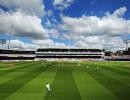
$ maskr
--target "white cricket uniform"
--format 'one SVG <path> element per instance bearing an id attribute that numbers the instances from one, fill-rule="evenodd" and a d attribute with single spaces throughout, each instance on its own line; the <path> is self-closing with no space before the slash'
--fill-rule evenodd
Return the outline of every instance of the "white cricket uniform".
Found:
<path id="1" fill-rule="evenodd" d="M 87 66 L 87 69 L 89 69 L 89 66 Z"/>
<path id="2" fill-rule="evenodd" d="M 49 91 L 51 91 L 50 86 L 50 84 L 46 84 L 46 89 Z"/>

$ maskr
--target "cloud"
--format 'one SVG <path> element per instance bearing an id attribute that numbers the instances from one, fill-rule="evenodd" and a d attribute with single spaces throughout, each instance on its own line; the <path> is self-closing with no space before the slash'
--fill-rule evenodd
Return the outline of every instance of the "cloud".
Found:
<path id="1" fill-rule="evenodd" d="M 125 48 L 125 46 L 121 38 L 122 37 L 114 37 L 100 36 L 88 36 L 90 37 L 85 37 L 81 39 L 76 40 L 76 42 L 74 44 L 75 47 L 84 48 L 97 48 L 95 49 L 99 48 L 97 49 L 103 49 L 116 50 L 120 50 Z"/>
<path id="2" fill-rule="evenodd" d="M 118 9 L 113 13 L 113 16 L 119 17 L 124 15 L 124 14 L 127 10 L 127 8 L 126 7 L 122 7 Z"/>
<path id="3" fill-rule="evenodd" d="M 38 48 L 64 48 L 68 47 L 66 41 L 65 43 L 55 42 L 53 40 L 49 39 L 49 35 L 50 36 L 57 39 L 59 38 L 63 39 L 63 38 L 67 39 L 71 39 L 71 46 L 79 48 L 102 48 L 114 50 L 120 49 L 124 48 L 124 46 L 121 36 L 130 34 L 130 20 L 126 20 L 123 16 L 127 10 L 127 8 L 126 7 L 122 7 L 116 10 L 111 14 L 110 12 L 106 12 L 104 16 L 102 17 L 92 16 L 88 16 L 82 15 L 82 16 L 78 18 L 74 17 L 61 16 L 63 24 L 62 22 L 58 26 L 56 25 L 60 23 L 58 21 L 54 19 L 50 20 L 47 18 L 47 20 L 45 24 L 51 30 L 45 29 L 42 24 L 42 20 L 43 19 L 39 18 L 45 14 L 44 10 L 44 6 L 41 2 L 39 6 L 40 8 L 42 5 L 42 10 L 32 10 L 26 6 L 25 9 L 23 7 L 19 6 L 13 6 L 17 3 L 11 4 L 9 0 L 2 1 L 0 1 L 0 6 L 1 4 L 6 7 L 11 8 L 15 7 L 18 10 L 9 12 L 11 11 L 6 12 L 1 9 L 0 10 L 0 34 L 9 34 L 10 30 L 10 26 L 13 25 L 13 30 L 12 35 L 27 37 L 31 38 L 32 39 L 32 43 L 25 43 L 24 41 L 18 40 L 11 40 L 11 48 L 13 49 L 28 50 L 35 50 Z M 58 9 L 63 10 L 69 7 L 74 1 L 75 0 L 54 0 L 53 5 Z M 52 10 L 48 10 L 47 14 L 50 18 L 53 14 Z M 18 0 L 21 2 L 31 2 L 32 0 L 28 1 L 22 0 Z M 5 1 L 9 1 L 8 3 Z M 33 6 L 29 5 L 34 9 L 32 6 Z M 63 32 L 63 34 L 61 33 L 59 32 Z M 44 11 L 41 13 L 39 12 Z M 50 33 L 50 35 L 47 34 Z"/>
<path id="4" fill-rule="evenodd" d="M 15 40 L 11 40 L 10 43 L 10 49 L 17 50 L 34 50 L 34 51 L 38 49 L 39 48 L 67 48 L 68 46 L 66 44 L 62 43 L 56 43 L 52 40 L 51 39 L 37 40 L 32 40 L 32 43 L 26 43 L 23 41 L 17 39 Z M 7 49 L 8 45 L 8 41 L 7 40 L 7 44 L 3 45 L 5 46 L 0 45 L 0 48 L 5 49 Z"/>
<path id="5" fill-rule="evenodd" d="M 38 46 L 30 43 L 26 43 L 20 40 L 10 40 L 10 45 L 10 49 L 15 50 L 35 50 L 39 47 Z M 8 44 L 9 41 L 7 41 L 7 44 L 6 44 L 2 46 L 0 44 L 0 48 L 3 49 L 7 49 L 8 48 Z"/>
<path id="6" fill-rule="evenodd" d="M 0 12 L 0 33 L 3 34 L 1 33 L 5 34 L 5 33 L 9 34 L 10 30 L 10 26 L 13 25 L 12 34 L 12 35 L 16 35 L 20 36 L 27 37 L 35 39 L 47 38 L 48 36 L 47 31 L 49 30 L 47 30 L 43 27 L 41 23 L 42 23 L 42 20 L 38 17 L 34 15 L 29 15 L 25 13 L 19 11 L 15 12 L 6 12 L 2 11 L 4 12 Z"/>
<path id="7" fill-rule="evenodd" d="M 53 14 L 53 11 L 52 10 L 48 10 L 47 13 L 47 14 L 50 18 Z"/>
<path id="8" fill-rule="evenodd" d="M 66 8 L 70 7 L 70 5 L 75 1 L 73 0 L 54 0 L 53 4 L 57 9 L 62 10 L 66 9 Z"/>
<path id="9" fill-rule="evenodd" d="M 68 31 L 72 34 L 74 35 L 72 35 L 68 34 L 68 35 L 73 36 L 72 39 L 75 36 L 76 37 L 80 35 L 88 36 L 97 35 L 102 35 L 117 36 L 121 35 L 128 34 L 130 33 L 130 20 L 127 20 L 122 17 L 121 18 L 122 14 L 124 14 L 127 9 L 124 7 L 122 8 L 117 9 L 114 13 L 110 15 L 110 14 L 102 17 L 92 16 L 86 16 L 84 15 L 78 18 L 73 18 L 64 16 L 62 17 L 63 23 L 60 27 L 62 29 Z"/>
<path id="10" fill-rule="evenodd" d="M 117 37 L 113 37 L 115 38 L 100 36 L 101 37 L 97 36 L 91 36 L 89 37 L 85 37 L 80 40 L 76 40 L 73 46 L 72 44 L 71 47 L 78 48 L 88 48 L 86 49 L 90 48 L 103 49 L 103 48 L 105 49 L 114 50 L 112 51 L 124 49 L 125 47 L 121 38 Z M 32 43 L 26 43 L 20 40 L 11 40 L 10 45 L 10 49 L 17 50 L 37 50 L 39 48 L 68 48 L 69 46 L 63 43 L 55 43 L 53 40 L 49 39 L 45 39 L 43 40 L 33 40 Z M 8 42 L 7 40 L 7 44 L 6 44 L 3 46 L 0 45 L 0 48 L 7 49 L 8 43 Z M 90 40 L 91 39 L 93 40 Z"/>
<path id="11" fill-rule="evenodd" d="M 34 40 L 31 42 L 35 45 L 38 45 L 40 49 L 41 48 L 64 48 L 68 47 L 66 44 L 62 43 L 57 43 L 59 42 L 55 43 L 53 40 L 49 39 L 46 39 L 42 40 Z"/>
<path id="12" fill-rule="evenodd" d="M 0 34 L 9 34 L 11 30 L 11 25 L 13 25 L 12 30 L 12 36 L 28 37 L 26 38 L 33 42 L 31 43 L 25 43 L 26 40 L 11 40 L 11 44 L 10 47 L 11 49 L 22 50 L 35 50 L 39 48 L 46 47 L 53 47 L 62 48 L 67 47 L 66 44 L 62 43 L 54 42 L 53 40 L 49 39 L 49 32 L 52 37 L 58 38 L 59 33 L 60 34 L 57 29 L 53 28 L 55 29 L 51 28 L 54 26 L 56 27 L 55 23 L 56 23 L 56 20 L 52 20 L 55 21 L 53 24 L 48 18 L 47 19 L 45 25 L 50 28 L 47 28 L 49 29 L 44 28 L 42 23 L 43 21 L 42 17 L 50 17 L 53 16 L 53 12 L 52 10 L 48 10 L 47 12 L 43 9 L 45 8 L 44 5 L 43 0 L 0 0 L 0 6 L 3 6 L 9 10 L 5 11 L 2 9 L 0 9 Z M 64 2 L 68 5 L 71 1 L 72 0 L 68 0 Z M 6 46 L 0 47 L 6 49 L 8 45 L 8 43 L 7 42 Z M 48 16 L 43 16 L 46 14 Z"/>
<path id="13" fill-rule="evenodd" d="M 60 34 L 60 32 L 56 29 L 50 29 L 49 31 L 50 35 L 54 38 L 59 38 Z"/>
<path id="14" fill-rule="evenodd" d="M 0 0 L 0 5 L 10 9 L 16 9 L 21 11 L 22 12 L 33 15 L 36 15 L 40 17 L 44 15 L 46 14 L 44 13 L 46 13 L 44 9 L 45 7 L 43 1 L 44 0 Z"/>
<path id="15" fill-rule="evenodd" d="M 88 16 L 82 15 L 82 16 L 78 18 L 75 17 L 71 18 L 73 17 L 62 16 L 62 21 L 64 22 L 60 25 L 59 26 L 60 29 L 66 32 L 66 34 L 63 34 L 63 38 L 68 39 L 72 39 L 70 40 L 75 41 L 74 46 L 78 47 L 89 48 L 108 48 L 112 50 L 119 49 L 125 48 L 124 47 L 124 46 L 122 38 L 124 36 L 128 36 L 128 35 L 130 32 L 130 20 L 123 18 L 123 16 L 127 10 L 127 8 L 125 7 L 121 7 L 113 12 L 112 14 L 108 12 L 102 17 L 92 16 Z"/>
<path id="16" fill-rule="evenodd" d="M 11 40 L 10 43 L 10 49 L 11 49 L 15 50 L 13 49 L 18 50 L 36 50 L 37 47 L 38 49 L 38 46 L 30 43 L 24 43 L 23 41 L 17 40 Z"/>

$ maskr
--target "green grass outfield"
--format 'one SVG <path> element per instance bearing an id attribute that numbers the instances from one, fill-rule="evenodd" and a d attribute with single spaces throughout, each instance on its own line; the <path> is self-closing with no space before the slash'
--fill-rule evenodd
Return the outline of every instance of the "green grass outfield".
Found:
<path id="1" fill-rule="evenodd" d="M 44 62 L 43 66 L 41 62 L 7 62 L 0 62 L 0 100 L 130 100 L 130 62 L 79 62 L 81 63 L 75 62 Z M 51 85 L 51 92 L 46 91 L 45 85 L 48 81 Z M 89 66 L 89 68 L 86 67 Z"/>

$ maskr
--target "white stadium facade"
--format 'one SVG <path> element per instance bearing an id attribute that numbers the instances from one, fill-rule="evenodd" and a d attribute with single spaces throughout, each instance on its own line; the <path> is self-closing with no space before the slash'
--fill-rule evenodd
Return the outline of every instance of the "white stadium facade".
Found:
<path id="1" fill-rule="evenodd" d="M 60 60 L 77 61 L 75 60 L 80 61 L 88 61 L 99 60 L 103 60 L 104 54 L 105 53 L 101 51 L 103 50 L 97 49 L 78 49 L 70 48 L 72 49 L 68 48 L 66 49 L 56 48 L 41 48 L 43 49 L 38 49 L 35 51 L 24 51 L 8 50 L 2 50 L 1 48 L 0 53 L 0 61 L 26 61 L 24 60 L 29 61 L 35 60 L 33 61 L 46 60 L 53 61 Z"/>

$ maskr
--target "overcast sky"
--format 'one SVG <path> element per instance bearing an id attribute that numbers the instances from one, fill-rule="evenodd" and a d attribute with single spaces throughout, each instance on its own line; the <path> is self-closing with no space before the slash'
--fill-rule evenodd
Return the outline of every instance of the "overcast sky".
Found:
<path id="1" fill-rule="evenodd" d="M 38 48 L 66 48 L 70 47 L 75 48 L 97 48 L 101 49 L 118 50 L 126 48 L 123 40 L 130 38 L 130 0 L 0 0 L 0 39 L 6 39 L 8 43 L 8 40 L 10 31 L 12 31 L 11 40 L 11 49 L 26 50 L 35 50 Z M 0 45 L 0 49 L 1 48 L 7 49 L 7 44 L 3 45 L 4 46 Z M 13 27 L 10 26 L 13 25 Z"/>

